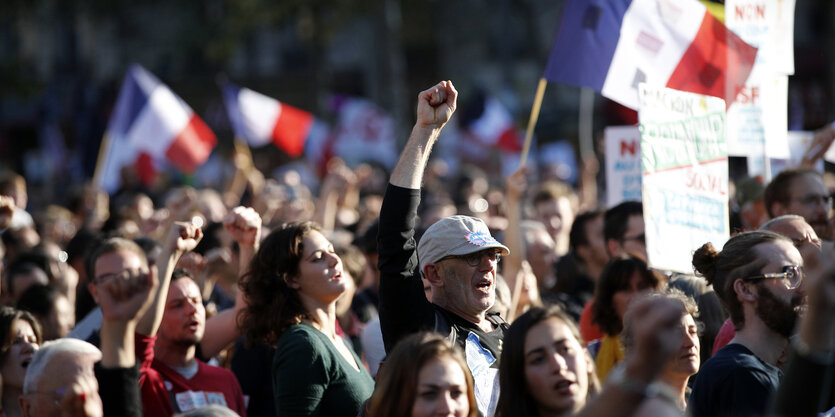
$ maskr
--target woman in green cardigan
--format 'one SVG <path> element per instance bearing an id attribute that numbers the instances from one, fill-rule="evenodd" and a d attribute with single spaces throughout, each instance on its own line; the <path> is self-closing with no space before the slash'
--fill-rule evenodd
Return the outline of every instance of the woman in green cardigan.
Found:
<path id="1" fill-rule="evenodd" d="M 335 304 L 346 288 L 347 274 L 343 274 L 343 265 L 331 244 L 316 225 L 310 222 L 297 222 L 283 225 L 264 240 L 251 262 L 249 270 L 243 277 L 240 285 L 249 306 L 241 312 L 239 323 L 249 343 L 264 342 L 277 347 L 272 366 L 273 392 L 277 413 L 283 417 L 296 416 L 356 416 L 374 388 L 374 382 L 358 357 L 337 333 Z"/>

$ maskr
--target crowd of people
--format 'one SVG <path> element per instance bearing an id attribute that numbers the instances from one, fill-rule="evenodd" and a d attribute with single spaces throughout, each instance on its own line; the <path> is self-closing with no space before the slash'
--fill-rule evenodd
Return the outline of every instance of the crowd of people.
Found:
<path id="1" fill-rule="evenodd" d="M 2 232 L 2 281 L 0 316 L 0 373 L 3 416 L 517 416 L 814 416 L 835 410 L 832 366 L 835 361 L 835 268 L 831 196 L 820 173 L 810 168 L 787 169 L 767 184 L 746 183 L 744 197 L 728 201 L 737 218 L 734 233 L 721 249 L 708 242 L 692 253 L 693 274 L 653 270 L 648 264 L 642 203 L 630 200 L 603 211 L 592 194 L 521 168 L 496 185 L 481 177 L 452 182 L 430 156 L 434 145 L 456 109 L 458 92 L 446 80 L 418 94 L 416 124 L 386 182 L 369 166 L 350 167 L 335 158 L 312 189 L 293 169 L 266 180 L 244 153 L 236 158 L 236 175 L 223 190 L 176 187 L 159 196 L 125 179 L 121 190 L 112 196 L 85 186 L 70 203 L 28 208 L 26 179 L 9 171 L 0 176 L 0 228 Z M 472 202 L 491 200 L 488 209 Z"/>

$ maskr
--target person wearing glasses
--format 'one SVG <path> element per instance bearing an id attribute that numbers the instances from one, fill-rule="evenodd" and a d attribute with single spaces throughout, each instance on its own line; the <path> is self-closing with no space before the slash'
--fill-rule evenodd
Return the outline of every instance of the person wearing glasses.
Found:
<path id="1" fill-rule="evenodd" d="M 380 279 L 380 323 L 386 351 L 390 353 L 398 341 L 421 330 L 435 330 L 464 350 L 469 370 L 474 376 L 477 405 L 482 415 L 493 415 L 499 395 L 498 363 L 506 325 L 500 315 L 487 313 L 496 298 L 496 279 L 500 256 L 509 254 L 509 249 L 492 237 L 487 226 L 482 220 L 467 216 L 446 217 L 428 227 L 417 245 L 415 239 L 415 227 L 424 171 L 432 148 L 442 129 L 456 109 L 457 92 L 450 81 L 443 81 L 418 95 L 417 120 L 410 137 L 391 175 L 380 213 L 378 244 Z M 430 283 L 432 302 L 425 297 L 421 275 Z"/>
<path id="2" fill-rule="evenodd" d="M 785 353 L 803 298 L 804 263 L 800 253 L 789 238 L 770 231 L 760 230 L 738 234 L 727 241 L 720 253 L 708 242 L 693 254 L 693 267 L 711 284 L 731 317 L 736 332 L 734 338 L 702 366 L 694 385 L 688 408 L 692 416 L 745 416 L 764 415 L 772 395 L 776 390 L 782 375 L 779 367 L 785 359 Z"/>
<path id="3" fill-rule="evenodd" d="M 772 218 L 788 214 L 794 214 L 802 216 L 812 227 L 820 238 L 829 241 L 833 240 L 832 231 L 829 225 L 829 216 L 832 205 L 832 198 L 825 185 L 821 174 L 816 170 L 809 168 L 799 168 L 782 171 L 766 186 L 763 196 L 767 211 Z"/>
<path id="4" fill-rule="evenodd" d="M 639 258 L 646 264 L 648 258 L 647 254 L 645 232 L 645 225 L 643 215 L 643 207 L 641 201 L 625 201 L 605 211 L 603 226 L 603 235 L 606 251 L 610 260 L 627 255 Z M 595 307 L 595 298 L 593 297 L 584 307 L 580 317 L 579 323 L 581 334 L 584 340 L 592 341 L 602 339 L 606 333 L 593 319 Z M 595 286 L 600 286 L 599 279 Z M 604 374 L 608 372 L 604 366 Z"/>

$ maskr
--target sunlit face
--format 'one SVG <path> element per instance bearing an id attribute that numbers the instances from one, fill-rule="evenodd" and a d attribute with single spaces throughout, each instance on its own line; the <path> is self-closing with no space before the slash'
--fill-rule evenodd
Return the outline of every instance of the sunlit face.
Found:
<path id="1" fill-rule="evenodd" d="M 304 251 L 299 262 L 299 275 L 291 280 L 291 285 L 304 297 L 308 297 L 324 303 L 334 302 L 346 289 L 346 280 L 352 279 L 344 274 L 341 260 L 334 250 L 333 246 L 322 233 L 312 229 L 303 240 Z"/>
<path id="2" fill-rule="evenodd" d="M 682 336 L 679 348 L 676 354 L 667 365 L 664 372 L 665 376 L 676 377 L 685 379 L 698 372 L 700 365 L 700 343 L 697 325 L 692 315 L 683 313 L 680 323 L 682 331 Z"/>
<path id="3" fill-rule="evenodd" d="M 22 390 L 26 370 L 39 346 L 34 331 L 28 321 L 18 319 L 13 322 L 11 335 L 13 339 L 12 345 L 0 365 L 0 375 L 2 375 L 2 383 L 5 388 L 13 387 Z"/>
<path id="4" fill-rule="evenodd" d="M 536 219 L 544 224 L 552 238 L 557 239 L 557 237 L 567 233 L 574 219 L 574 216 L 570 200 L 564 197 L 561 197 L 554 200 L 543 201 L 536 204 L 535 209 Z"/>
<path id="5" fill-rule="evenodd" d="M 641 274 L 637 271 L 635 271 L 630 279 L 629 284 L 626 288 L 616 291 L 612 297 L 612 302 L 616 312 L 621 319 L 622 320 L 629 304 L 635 296 L 648 289 L 648 286 Z"/>
<path id="6" fill-rule="evenodd" d="M 433 417 L 437 416 L 460 417 L 467 416 L 469 412 L 468 389 L 465 375 L 461 365 L 449 356 L 443 356 L 426 363 L 421 369 L 418 376 L 417 393 L 411 415 L 415 417 Z"/>
<path id="7" fill-rule="evenodd" d="M 803 295 L 804 287 L 802 282 L 797 288 L 789 289 L 789 282 L 785 279 L 767 279 L 752 282 L 756 285 L 757 297 L 757 303 L 755 309 L 756 316 L 770 329 L 788 339 L 792 332 L 804 299 Z M 755 247 L 762 258 L 770 260 L 768 264 L 762 269 L 761 273 L 777 273 L 782 272 L 784 266 L 791 265 L 803 265 L 803 260 L 796 248 L 789 242 L 782 240 L 778 241 L 763 243 Z"/>
<path id="8" fill-rule="evenodd" d="M 828 215 L 831 203 L 828 199 L 829 194 L 822 180 L 818 175 L 810 174 L 803 174 L 793 179 L 789 188 L 790 199 L 785 207 L 785 212 L 780 214 L 796 214 L 802 216 L 806 221 L 814 229 L 818 236 L 827 237 Z"/>
<path id="9" fill-rule="evenodd" d="M 551 284 L 554 279 L 554 265 L 558 259 L 558 257 L 555 251 L 554 240 L 543 229 L 536 229 L 532 231 L 533 237 L 531 244 L 527 249 L 527 259 L 538 281 L 544 284 Z"/>
<path id="10" fill-rule="evenodd" d="M 170 343 L 188 346 L 194 346 L 202 340 L 205 328 L 205 312 L 200 291 L 194 281 L 185 276 L 174 281 L 170 284 L 163 317 L 159 327 L 158 336 L 162 343 Z"/>
<path id="11" fill-rule="evenodd" d="M 465 317 L 477 316 L 485 312 L 492 307 L 495 302 L 495 286 L 497 262 L 491 260 L 486 256 L 482 256 L 477 266 L 471 266 L 463 259 L 454 258 L 442 260 L 435 264 L 440 265 L 443 278 L 443 297 L 451 302 L 447 303 L 446 308 L 455 313 Z"/>
<path id="12" fill-rule="evenodd" d="M 589 386 L 589 378 L 592 367 L 590 358 L 570 329 L 561 319 L 552 317 L 530 328 L 525 338 L 524 349 L 524 369 L 526 389 L 532 395 L 540 410 L 540 415 L 579 411 L 585 404 Z"/>
<path id="13" fill-rule="evenodd" d="M 791 239 L 804 261 L 804 265 L 807 269 L 812 268 L 818 263 L 821 251 L 821 241 L 818 237 L 815 231 L 808 223 L 801 219 L 796 218 L 783 221 L 779 221 L 768 229 Z"/>

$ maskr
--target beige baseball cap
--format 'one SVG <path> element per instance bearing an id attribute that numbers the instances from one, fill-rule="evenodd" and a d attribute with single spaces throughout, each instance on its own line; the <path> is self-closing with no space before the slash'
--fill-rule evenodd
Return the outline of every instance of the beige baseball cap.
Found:
<path id="1" fill-rule="evenodd" d="M 505 256 L 510 253 L 509 249 L 492 237 L 486 224 L 480 219 L 468 216 L 458 215 L 444 218 L 430 226 L 421 238 L 417 249 L 421 273 L 427 263 L 434 263 L 449 255 L 464 255 L 492 248 L 498 248 L 502 250 L 501 254 Z"/>

